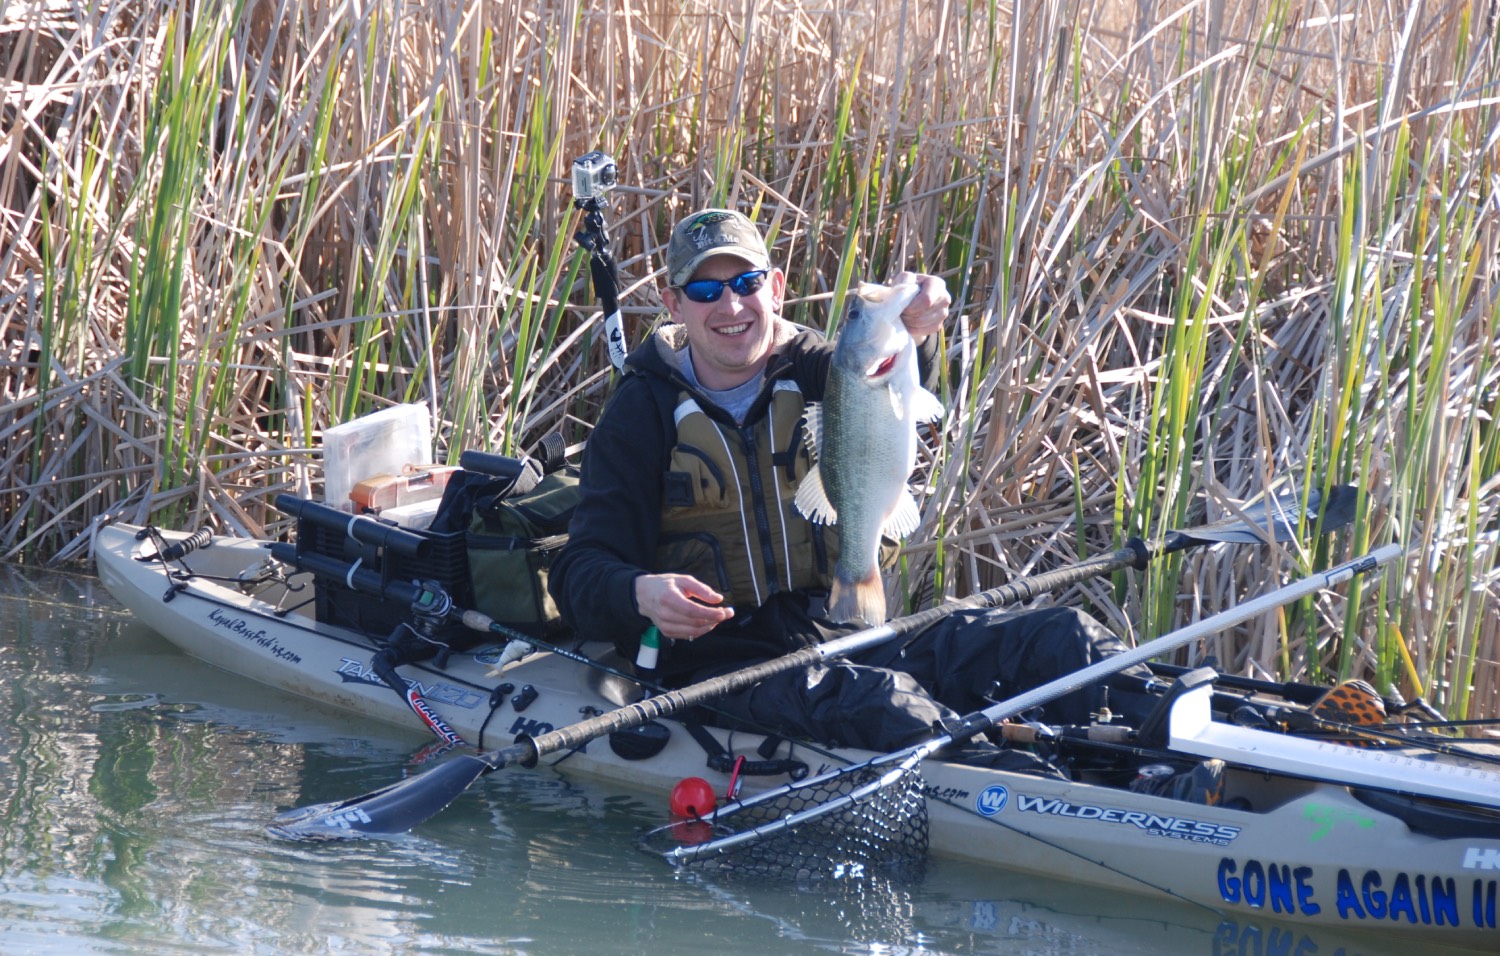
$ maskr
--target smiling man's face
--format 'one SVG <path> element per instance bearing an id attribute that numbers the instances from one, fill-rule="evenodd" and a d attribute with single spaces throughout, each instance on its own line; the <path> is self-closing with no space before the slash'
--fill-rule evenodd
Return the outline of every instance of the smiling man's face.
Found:
<path id="1" fill-rule="evenodd" d="M 662 291 L 662 299 L 673 318 L 684 326 L 690 344 L 694 371 L 700 383 L 707 388 L 717 390 L 732 388 L 749 380 L 765 367 L 774 343 L 775 323 L 781 309 L 786 279 L 781 270 L 772 268 L 765 276 L 765 280 L 756 292 L 741 297 L 728 287 L 723 288 L 717 300 L 705 303 L 692 301 L 681 288 L 668 288 Z M 697 266 L 689 280 L 729 280 L 757 267 L 736 255 L 711 256 Z"/>

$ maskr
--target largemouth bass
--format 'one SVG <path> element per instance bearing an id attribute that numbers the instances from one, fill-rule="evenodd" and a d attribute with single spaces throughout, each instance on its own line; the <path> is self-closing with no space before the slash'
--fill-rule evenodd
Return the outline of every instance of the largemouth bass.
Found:
<path id="1" fill-rule="evenodd" d="M 808 438 L 816 461 L 799 487 L 794 504 L 810 520 L 839 526 L 840 550 L 829 600 L 829 619 L 838 623 L 862 621 L 870 627 L 885 622 L 887 614 L 879 557 L 882 534 L 901 539 L 916 528 L 921 517 L 907 484 L 915 464 L 918 422 L 940 420 L 944 410 L 938 399 L 920 385 L 915 344 L 899 317 L 919 290 L 913 283 L 888 286 L 864 283 L 849 298 L 845 321 L 835 343 L 824 402 L 808 406 Z"/>

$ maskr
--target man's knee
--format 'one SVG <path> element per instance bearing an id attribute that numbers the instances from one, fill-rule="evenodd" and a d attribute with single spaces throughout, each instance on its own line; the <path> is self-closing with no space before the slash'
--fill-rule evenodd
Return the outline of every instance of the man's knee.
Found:
<path id="1" fill-rule="evenodd" d="M 927 738 L 940 721 L 953 718 L 955 713 L 934 700 L 910 674 L 896 670 L 845 663 L 839 663 L 824 669 L 808 687 L 813 722 L 829 737 L 849 746 L 877 750 L 896 749 Z"/>

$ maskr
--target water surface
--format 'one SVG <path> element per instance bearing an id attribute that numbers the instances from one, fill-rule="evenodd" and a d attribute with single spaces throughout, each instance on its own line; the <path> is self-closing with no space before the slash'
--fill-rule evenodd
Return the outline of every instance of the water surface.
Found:
<path id="1" fill-rule="evenodd" d="M 637 834 L 664 821 L 666 795 L 625 793 L 546 770 L 495 773 L 411 836 L 333 845 L 298 845 L 268 837 L 263 828 L 280 809 L 361 793 L 394 780 L 425 738 L 307 704 L 188 659 L 156 633 L 134 623 L 93 577 L 0 567 L 0 813 L 0 953 L 209 953 L 742 954 L 787 953 L 1202 954 L 1206 956 L 1410 952 L 1410 947 L 1382 949 L 1379 939 L 1344 939 L 1022 877 L 997 869 L 937 860 L 919 885 L 870 885 L 838 895 L 811 887 L 716 885 L 677 875 L 635 847 Z"/>

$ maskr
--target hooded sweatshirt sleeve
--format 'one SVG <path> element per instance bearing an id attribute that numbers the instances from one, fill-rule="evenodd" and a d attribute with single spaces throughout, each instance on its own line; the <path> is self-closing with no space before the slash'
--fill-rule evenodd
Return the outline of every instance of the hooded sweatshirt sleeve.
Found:
<path id="1" fill-rule="evenodd" d="M 612 641 L 622 653 L 633 657 L 641 634 L 650 622 L 637 611 L 633 582 L 648 569 L 656 549 L 662 505 L 661 473 L 667 439 L 649 384 L 637 376 L 627 376 L 606 406 L 586 444 L 581 465 L 580 500 L 569 528 L 569 540 L 549 573 L 549 589 L 565 621 L 581 639 Z"/>

